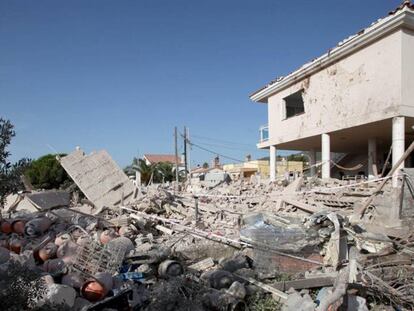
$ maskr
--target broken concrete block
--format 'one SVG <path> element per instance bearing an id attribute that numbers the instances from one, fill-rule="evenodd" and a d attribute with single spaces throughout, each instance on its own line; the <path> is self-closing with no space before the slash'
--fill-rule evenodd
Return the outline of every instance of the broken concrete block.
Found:
<path id="1" fill-rule="evenodd" d="M 60 162 L 63 167 L 89 200 L 98 208 L 102 208 L 105 206 L 114 206 L 118 205 L 123 201 L 125 205 L 132 197 L 135 187 L 131 181 L 113 160 L 105 150 L 85 155 L 83 151 L 79 149 L 66 156 L 61 158 Z"/>
<path id="2" fill-rule="evenodd" d="M 288 295 L 288 297 L 286 301 L 282 307 L 282 311 L 289 311 L 293 310 L 298 311 L 312 311 L 316 310 L 316 306 L 311 297 L 307 294 L 303 295 L 303 296 L 299 293 L 295 291 L 293 293 Z"/>
<path id="3" fill-rule="evenodd" d="M 293 181 L 284 189 L 283 194 L 291 194 L 299 191 L 301 189 L 304 179 L 303 181 L 303 177 L 300 177 Z"/>
<path id="4" fill-rule="evenodd" d="M 32 213 L 37 211 L 37 209 L 27 197 L 27 195 L 25 196 L 18 194 L 11 194 L 6 197 L 6 201 L 4 207 L 3 206 L 4 211 L 9 212 L 15 211 Z"/>
<path id="5" fill-rule="evenodd" d="M 70 205 L 70 193 L 66 191 L 53 190 L 51 191 L 40 192 L 28 194 L 27 193 L 26 197 L 32 204 L 40 210 L 48 210 L 57 207 L 62 207 Z"/>

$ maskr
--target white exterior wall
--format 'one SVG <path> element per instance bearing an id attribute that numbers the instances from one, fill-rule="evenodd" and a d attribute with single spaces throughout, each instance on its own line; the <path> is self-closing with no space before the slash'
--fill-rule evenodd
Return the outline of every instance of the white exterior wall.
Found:
<path id="1" fill-rule="evenodd" d="M 410 30 L 404 30 L 402 33 L 402 104 L 400 108 L 400 114 L 403 116 L 407 116 L 414 117 L 414 56 L 414 31 Z"/>
<path id="2" fill-rule="evenodd" d="M 401 29 L 393 33 L 328 67 L 280 92 L 268 98 L 268 104 L 269 140 L 261 147 L 274 145 L 368 123 L 390 118 L 399 115 L 402 95 L 401 85 L 402 81 L 402 38 L 407 36 Z M 283 98 L 304 88 L 303 96 L 305 109 L 305 113 L 282 121 L 284 106 Z M 404 81 L 408 84 L 414 85 L 414 59 L 404 52 L 404 59 L 411 67 L 403 72 L 412 80 Z M 410 37 L 403 41 L 409 50 L 414 51 L 414 38 Z M 414 89 L 411 89 L 409 95 L 405 93 L 407 97 L 414 98 Z M 414 102 L 410 103 L 406 103 L 414 113 Z"/>

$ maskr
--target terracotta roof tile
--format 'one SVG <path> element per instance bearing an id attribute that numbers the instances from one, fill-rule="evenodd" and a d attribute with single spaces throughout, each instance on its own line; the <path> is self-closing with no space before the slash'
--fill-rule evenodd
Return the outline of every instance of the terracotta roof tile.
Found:
<path id="1" fill-rule="evenodd" d="M 152 164 L 158 163 L 161 162 L 166 162 L 173 163 L 173 165 L 176 161 L 176 157 L 174 155 L 166 154 L 144 154 L 144 157 Z M 181 160 L 178 156 L 177 158 L 179 163 L 181 164 Z"/>

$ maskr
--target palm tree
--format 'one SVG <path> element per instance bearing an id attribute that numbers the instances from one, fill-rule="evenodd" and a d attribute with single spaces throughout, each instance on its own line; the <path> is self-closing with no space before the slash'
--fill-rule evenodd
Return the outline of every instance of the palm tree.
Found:
<path id="1" fill-rule="evenodd" d="M 174 173 L 173 166 L 171 163 L 165 162 L 160 162 L 155 165 L 154 176 L 154 182 L 171 182 L 174 178 Z"/>
<path id="2" fill-rule="evenodd" d="M 170 163 L 166 162 L 161 162 L 154 164 L 148 165 L 145 160 L 134 157 L 131 165 L 124 168 L 124 172 L 129 176 L 135 176 L 136 171 L 139 171 L 141 175 L 141 183 L 147 185 L 151 182 L 158 183 L 169 182 L 174 180 L 175 176 L 174 166 Z"/>
<path id="3" fill-rule="evenodd" d="M 135 176 L 136 171 L 139 171 L 141 175 L 141 181 L 142 183 L 147 185 L 150 181 L 154 171 L 154 165 L 147 165 L 145 161 L 143 159 L 139 159 L 135 157 L 134 157 L 131 165 L 129 165 L 125 167 L 124 172 L 129 176 Z"/>

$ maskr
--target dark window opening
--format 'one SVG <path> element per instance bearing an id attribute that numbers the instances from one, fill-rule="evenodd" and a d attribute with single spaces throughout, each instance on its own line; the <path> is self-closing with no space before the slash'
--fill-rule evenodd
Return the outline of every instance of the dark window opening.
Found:
<path id="1" fill-rule="evenodd" d="M 290 95 L 285 98 L 284 97 L 285 105 L 286 118 L 294 117 L 295 116 L 301 114 L 305 112 L 304 105 L 303 97 L 302 96 L 303 90 L 301 90 L 297 92 Z"/>

